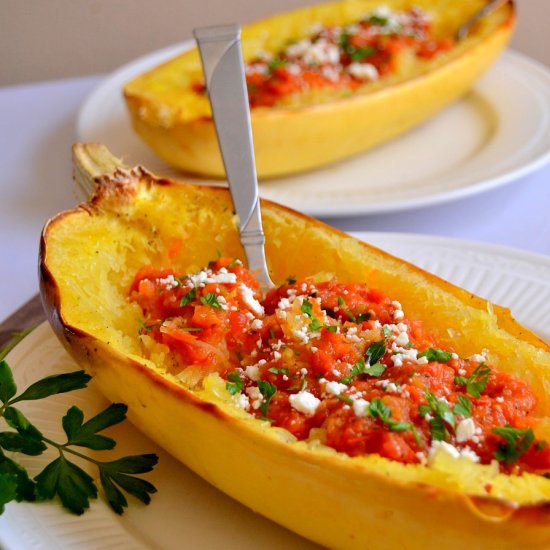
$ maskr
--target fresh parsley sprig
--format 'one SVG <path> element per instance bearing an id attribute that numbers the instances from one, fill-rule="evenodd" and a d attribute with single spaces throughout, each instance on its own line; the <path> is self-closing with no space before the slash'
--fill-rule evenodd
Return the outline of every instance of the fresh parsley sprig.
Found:
<path id="1" fill-rule="evenodd" d="M 107 428 L 124 421 L 128 406 L 118 403 L 112 404 L 95 416 L 85 422 L 83 413 L 76 405 L 70 408 L 61 421 L 67 439 L 66 443 L 58 443 L 44 436 L 15 405 L 22 401 L 39 400 L 55 395 L 85 388 L 92 377 L 81 371 L 48 376 L 32 384 L 18 395 L 12 371 L 5 360 L 0 360 L 0 416 L 10 429 L 0 432 L 0 514 L 4 509 L 4 505 L 11 501 L 23 501 L 50 500 L 58 495 L 63 506 L 75 514 L 81 514 L 90 506 L 90 499 L 97 498 L 98 490 L 94 479 L 81 468 L 69 460 L 67 455 L 76 456 L 95 465 L 98 469 L 100 482 L 110 505 L 119 515 L 128 504 L 121 489 L 147 504 L 156 489 L 152 484 L 133 475 L 151 471 L 159 459 L 155 454 L 149 454 L 130 456 L 112 461 L 99 461 L 78 451 L 73 447 L 82 447 L 94 450 L 111 450 L 117 445 L 113 439 L 99 433 Z M 31 478 L 25 468 L 6 455 L 6 452 L 36 456 L 41 454 L 49 447 L 54 447 L 60 455 L 45 467 L 37 476 Z"/>

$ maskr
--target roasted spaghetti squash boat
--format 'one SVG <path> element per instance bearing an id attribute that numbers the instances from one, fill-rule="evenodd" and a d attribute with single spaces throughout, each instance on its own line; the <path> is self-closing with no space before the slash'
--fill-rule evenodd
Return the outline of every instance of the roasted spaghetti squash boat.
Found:
<path id="1" fill-rule="evenodd" d="M 93 198 L 76 209 L 59 214 L 44 226 L 40 253 L 41 293 L 51 323 L 62 342 L 110 400 L 129 404 L 129 417 L 141 430 L 209 482 L 257 512 L 318 543 L 335 548 L 482 548 L 487 549 L 548 548 L 550 543 L 550 448 L 550 347 L 514 320 L 509 311 L 475 296 L 412 265 L 308 217 L 271 202 L 262 202 L 269 272 L 281 289 L 271 291 L 262 303 L 251 274 L 237 258 L 244 258 L 227 189 L 183 184 L 157 178 L 142 168 L 125 169 L 102 146 L 75 146 L 77 180 L 95 173 Z"/>
<path id="2" fill-rule="evenodd" d="M 354 155 L 393 138 L 425 120 L 467 92 L 497 57 L 509 40 L 515 23 L 515 13 L 512 1 L 482 19 L 462 41 L 455 40 L 458 28 L 487 2 L 483 0 L 452 2 L 445 0 L 388 0 L 382 4 L 379 0 L 347 0 L 292 11 L 243 27 L 242 44 L 249 92 L 257 169 L 260 178 L 270 178 L 313 169 Z M 207 176 L 223 177 L 224 173 L 208 100 L 205 93 L 198 50 L 192 49 L 128 82 L 124 88 L 124 96 L 134 130 L 165 161 L 183 170 Z"/>

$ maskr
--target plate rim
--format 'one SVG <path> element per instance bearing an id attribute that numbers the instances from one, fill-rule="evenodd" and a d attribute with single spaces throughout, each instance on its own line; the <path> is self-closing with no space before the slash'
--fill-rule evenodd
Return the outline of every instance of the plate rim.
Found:
<path id="1" fill-rule="evenodd" d="M 456 248 L 460 250 L 482 252 L 493 257 L 524 261 L 530 264 L 540 265 L 550 270 L 550 257 L 541 254 L 503 245 L 450 237 L 435 236 L 423 234 L 392 232 L 380 232 L 360 231 L 347 233 L 382 249 L 389 241 L 401 243 L 407 246 L 414 246 L 419 244 L 429 250 L 432 246 L 441 247 Z M 32 528 L 41 528 L 46 530 L 38 543 L 32 547 L 47 550 L 60 547 L 65 548 L 66 540 L 57 538 L 53 540 L 48 535 L 47 524 L 43 523 L 33 512 L 22 529 L 20 523 L 8 523 L 7 529 L 0 529 L 0 545 L 7 550 L 18 550 L 23 542 L 32 543 L 25 535 Z M 6 362 L 17 362 L 13 369 L 26 369 L 24 356 L 35 339 L 39 338 L 42 332 L 49 331 L 49 337 L 63 350 L 48 322 L 44 321 L 15 347 L 6 357 Z M 119 534 L 123 532 L 134 538 L 128 541 L 128 546 L 142 548 L 148 548 L 148 540 L 128 527 L 120 516 L 112 515 L 112 522 L 117 523 L 113 530 Z M 62 514 L 69 518 L 76 518 L 57 508 L 52 511 L 54 518 Z M 109 509 L 107 503 L 102 499 L 93 502 L 93 506 Z M 13 513 L 6 516 L 0 516 L 0 527 L 3 527 L 2 523 L 7 523 L 6 517 L 14 518 Z M 91 540 L 83 548 L 93 548 L 95 539 Z M 45 375 L 50 364 L 46 362 L 43 367 Z M 86 516 L 77 518 L 79 522 L 86 522 Z M 23 505 L 31 507 L 36 505 L 31 503 Z M 89 537 L 96 531 L 91 529 Z M 132 514 L 131 507 L 126 514 Z M 547 285 L 550 289 L 550 278 Z M 8 510 L 12 503 L 8 503 Z M 395 254 L 389 250 L 389 254 Z"/>
<path id="2" fill-rule="evenodd" d="M 536 130 L 545 134 L 547 140 L 541 140 L 536 149 L 522 154 L 520 159 L 515 161 L 510 169 L 503 168 L 497 174 L 486 177 L 476 175 L 466 176 L 470 182 L 457 188 L 432 192 L 426 195 L 403 197 L 397 200 L 389 197 L 383 202 L 376 204 L 350 201 L 329 207 L 317 204 L 307 208 L 299 204 L 285 202 L 284 197 L 277 197 L 272 188 L 267 191 L 267 196 L 272 200 L 306 212 L 312 216 L 326 218 L 394 213 L 442 204 L 473 196 L 510 183 L 516 182 L 539 169 L 550 161 L 550 148 L 542 145 L 550 142 L 550 122 L 547 117 L 538 118 Z M 90 132 L 87 121 L 101 97 L 109 94 L 114 86 L 120 88 L 123 82 L 193 46 L 194 40 L 186 40 L 179 43 L 170 45 L 135 58 L 107 75 L 85 98 L 78 111 L 76 123 L 76 133 L 79 140 L 87 141 L 86 134 Z M 529 89 L 534 94 L 543 90 L 550 101 L 550 70 L 543 64 L 523 54 L 509 48 L 502 53 L 500 57 L 484 76 L 490 78 L 491 71 L 498 71 L 500 67 L 510 66 L 514 72 L 524 71 L 537 75 L 538 79 Z M 176 176 L 177 170 L 160 158 L 156 157 L 169 173 L 169 177 L 200 184 L 215 185 L 226 184 L 221 180 L 217 182 L 182 172 Z M 331 168 L 340 171 L 337 163 L 330 167 L 320 168 L 319 173 Z M 278 179 L 284 181 L 302 175 L 298 174 Z M 260 182 L 260 195 L 266 197 L 266 192 Z M 130 121 L 128 119 L 128 131 L 133 132 Z M 156 156 L 144 143 L 151 155 Z M 125 154 L 116 150 L 115 154 Z M 314 174 L 315 171 L 304 174 Z"/>

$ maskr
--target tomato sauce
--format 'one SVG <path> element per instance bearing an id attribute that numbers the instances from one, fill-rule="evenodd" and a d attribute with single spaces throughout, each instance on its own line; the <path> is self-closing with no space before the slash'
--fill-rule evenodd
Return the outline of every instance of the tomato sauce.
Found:
<path id="1" fill-rule="evenodd" d="M 220 258 L 198 273 L 190 275 L 146 267 L 137 274 L 128 295 L 141 306 L 144 316 L 140 331 L 169 347 L 178 361 L 175 374 L 191 367 L 200 370 L 204 376 L 216 371 L 226 382 L 226 388 L 235 405 L 288 431 L 301 440 L 319 436 L 326 445 L 351 456 L 374 453 L 399 462 L 429 464 L 435 453 L 444 451 L 485 465 L 496 460 L 502 472 L 517 473 L 528 471 L 544 474 L 550 471 L 550 447 L 535 436 L 537 399 L 529 384 L 517 377 L 500 372 L 488 364 L 483 354 L 462 358 L 423 329 L 421 321 L 407 318 L 400 303 L 363 283 L 342 283 L 335 280 L 315 282 L 311 279 L 291 280 L 261 298 L 257 282 L 239 260 Z"/>
<path id="2" fill-rule="evenodd" d="M 429 59 L 454 47 L 454 38 L 437 39 L 433 36 L 429 14 L 418 8 L 400 12 L 379 8 L 355 23 L 344 26 L 331 26 L 315 28 L 309 37 L 291 43 L 285 49 L 274 54 L 262 53 L 246 64 L 245 68 L 250 107 L 270 107 L 278 104 L 285 98 L 297 93 L 326 88 L 352 91 L 366 83 L 385 78 L 396 71 L 400 57 L 405 52 L 411 52 L 416 58 Z M 193 83 L 193 90 L 204 93 L 204 84 Z"/>

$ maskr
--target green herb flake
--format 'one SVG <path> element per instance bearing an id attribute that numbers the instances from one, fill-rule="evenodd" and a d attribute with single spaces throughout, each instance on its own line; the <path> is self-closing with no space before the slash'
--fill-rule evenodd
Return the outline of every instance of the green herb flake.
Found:
<path id="1" fill-rule="evenodd" d="M 267 417 L 268 410 L 269 404 L 272 398 L 277 391 L 277 387 L 269 382 L 262 380 L 258 380 L 258 387 L 260 391 L 264 398 L 259 408 L 259 410 L 263 413 L 264 417 Z"/>
<path id="2" fill-rule="evenodd" d="M 377 342 L 375 342 L 369 345 L 365 353 L 368 360 L 369 365 L 374 365 L 379 362 L 379 360 L 383 357 L 387 350 L 385 343 L 385 339 L 384 339 Z"/>
<path id="3" fill-rule="evenodd" d="M 456 376 L 454 380 L 455 385 L 461 386 L 465 385 L 467 393 L 471 395 L 475 398 L 479 398 L 487 385 L 492 372 L 490 368 L 486 364 L 482 362 L 474 370 L 469 378 L 461 376 Z"/>
<path id="4" fill-rule="evenodd" d="M 451 427 L 454 431 L 456 425 L 455 414 L 447 404 L 443 401 L 438 400 L 436 396 L 432 393 L 426 393 L 424 396 L 429 405 L 419 405 L 419 415 L 424 416 L 431 413 L 434 417 L 429 420 L 433 440 L 447 440 L 449 437 L 447 426 Z"/>
<path id="5" fill-rule="evenodd" d="M 435 361 L 445 363 L 449 361 L 452 357 L 452 353 L 436 348 L 428 348 L 428 349 L 418 354 L 418 357 L 426 357 L 429 362 Z"/>
<path id="6" fill-rule="evenodd" d="M 209 292 L 204 296 L 200 298 L 200 302 L 205 305 L 218 309 L 222 310 L 223 309 L 221 305 L 218 301 L 217 295 L 214 293 Z"/>
<path id="7" fill-rule="evenodd" d="M 301 308 L 301 312 L 305 314 L 312 319 L 313 315 L 313 310 L 311 302 L 308 301 L 310 300 L 304 299 L 302 303 Z"/>
<path id="8" fill-rule="evenodd" d="M 391 431 L 399 432 L 403 432 L 408 430 L 412 430 L 414 426 L 408 422 L 402 422 L 391 419 L 391 410 L 388 406 L 384 404 L 380 398 L 376 398 L 370 402 L 367 409 L 371 417 L 380 419 Z"/>
<path id="9" fill-rule="evenodd" d="M 353 400 L 349 397 L 341 394 L 337 395 L 336 394 L 336 398 L 348 404 L 353 404 Z"/>
<path id="10" fill-rule="evenodd" d="M 355 322 L 356 322 L 356 318 L 354 314 L 351 311 L 344 300 L 341 296 L 338 296 L 337 300 L 340 307 L 347 315 L 350 321 Z"/>
<path id="11" fill-rule="evenodd" d="M 288 375 L 289 375 L 289 370 L 286 368 L 269 367 L 268 372 L 275 374 Z"/>
<path id="12" fill-rule="evenodd" d="M 531 428 L 527 429 L 519 429 L 508 425 L 504 427 L 497 427 L 492 429 L 492 433 L 501 437 L 504 439 L 504 443 L 499 445 L 493 456 L 500 462 L 510 465 L 517 461 L 522 455 L 526 453 L 536 438 Z"/>
<path id="13" fill-rule="evenodd" d="M 244 381 L 242 380 L 238 371 L 233 371 L 227 374 L 227 379 L 229 380 L 226 384 L 226 388 L 232 396 L 242 392 L 244 388 Z"/>
<path id="14" fill-rule="evenodd" d="M 467 396 L 463 395 L 459 395 L 456 403 L 453 409 L 454 414 L 463 416 L 467 418 L 471 416 L 471 411 L 473 404 Z"/>
<path id="15" fill-rule="evenodd" d="M 181 308 L 182 307 L 189 305 L 190 303 L 196 299 L 196 289 L 192 288 L 189 292 L 182 297 L 179 304 Z"/>

